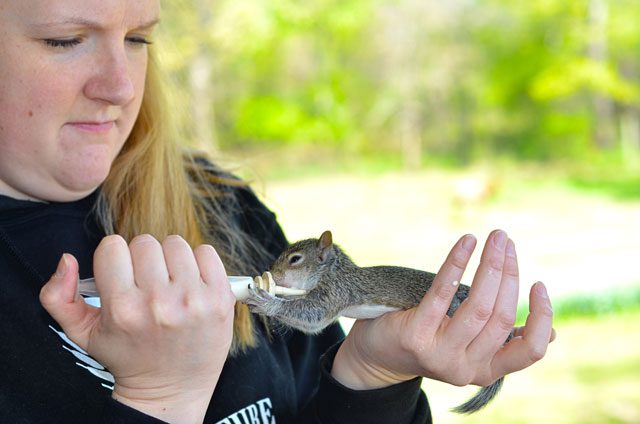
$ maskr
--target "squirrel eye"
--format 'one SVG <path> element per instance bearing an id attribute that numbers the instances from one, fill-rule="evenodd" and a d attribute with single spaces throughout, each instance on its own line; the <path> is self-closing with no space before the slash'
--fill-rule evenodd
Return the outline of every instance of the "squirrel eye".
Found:
<path id="1" fill-rule="evenodd" d="M 290 265 L 294 265 L 298 263 L 303 259 L 303 255 L 298 253 L 294 254 L 289 257 L 289 263 Z"/>

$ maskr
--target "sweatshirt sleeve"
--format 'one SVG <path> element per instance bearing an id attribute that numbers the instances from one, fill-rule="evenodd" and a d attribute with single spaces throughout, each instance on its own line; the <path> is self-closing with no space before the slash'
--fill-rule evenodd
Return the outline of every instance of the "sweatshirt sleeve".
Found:
<path id="1" fill-rule="evenodd" d="M 422 378 L 418 377 L 409 381 L 384 388 L 371 390 L 355 390 L 347 388 L 331 376 L 331 368 L 340 343 L 329 349 L 320 359 L 320 380 L 317 392 L 312 400 L 301 413 L 299 422 L 310 423 L 344 424 L 351 423 L 386 424 L 390 423 L 405 424 L 423 424 L 433 422 L 428 402 L 424 393 L 420 388 Z"/>

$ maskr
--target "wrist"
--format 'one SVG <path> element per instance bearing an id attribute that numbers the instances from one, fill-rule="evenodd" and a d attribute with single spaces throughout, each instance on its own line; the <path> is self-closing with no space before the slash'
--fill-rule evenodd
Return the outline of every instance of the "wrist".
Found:
<path id="1" fill-rule="evenodd" d="M 393 372 L 373 363 L 365 357 L 350 337 L 347 337 L 340 347 L 334 359 L 331 371 L 331 376 L 344 386 L 354 390 L 369 390 L 387 387 L 413 379 L 417 375 L 401 374 Z"/>
<path id="2" fill-rule="evenodd" d="M 117 401 L 127 406 L 154 417 L 170 423 L 183 424 L 202 423 L 204 418 L 214 389 L 208 390 L 177 391 L 174 393 L 167 393 L 162 389 L 145 391 L 144 393 L 116 385 L 111 396 Z"/>

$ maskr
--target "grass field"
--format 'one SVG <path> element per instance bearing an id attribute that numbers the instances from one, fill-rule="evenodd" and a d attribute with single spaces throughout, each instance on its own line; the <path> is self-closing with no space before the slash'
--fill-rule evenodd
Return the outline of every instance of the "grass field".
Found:
<path id="1" fill-rule="evenodd" d="M 526 311 L 527 289 L 537 280 L 545 281 L 558 314 L 555 325 L 558 335 L 543 361 L 524 371 L 507 377 L 502 394 L 483 411 L 468 417 L 457 416 L 447 410 L 472 396 L 477 387 L 459 388 L 428 380 L 423 382 L 437 423 L 640 423 L 640 266 L 640 204 L 635 192 L 622 198 L 560 178 L 542 169 L 525 170 L 480 168 L 465 171 L 431 170 L 414 173 L 388 172 L 334 173 L 258 180 L 254 187 L 278 217 L 290 240 L 318 236 L 324 229 L 332 229 L 335 238 L 360 265 L 389 264 L 436 270 L 457 238 L 464 233 L 474 233 L 481 243 L 492 228 L 504 228 L 516 243 L 521 271 L 521 309 Z M 478 260 L 476 255 L 463 282 L 469 283 Z"/>
<path id="2" fill-rule="evenodd" d="M 486 409 L 467 417 L 461 417 L 446 410 L 472 396 L 476 389 L 471 387 L 459 388 L 449 386 L 442 383 L 425 380 L 423 387 L 430 400 L 436 423 L 528 423 L 571 424 L 640 423 L 640 310 L 625 312 L 559 321 L 555 326 L 558 334 L 557 340 L 551 344 L 544 359 L 530 368 L 507 377 L 502 392 Z"/>
<path id="3" fill-rule="evenodd" d="M 569 182 L 554 178 L 552 173 L 540 169 L 520 170 L 473 169 L 461 172 L 446 170 L 431 170 L 414 173 L 391 172 L 338 174 L 262 181 L 254 186 L 275 213 L 290 240 L 319 236 L 326 229 L 332 230 L 335 242 L 340 244 L 359 265 L 398 265 L 436 271 L 457 239 L 465 233 L 473 233 L 478 238 L 480 248 L 490 230 L 497 228 L 505 229 L 514 241 L 518 252 L 523 296 L 526 301 L 525 289 L 537 281 L 544 281 L 553 300 L 578 294 L 591 294 L 640 285 L 640 267 L 634 266 L 640 256 L 640 201 L 619 201 L 604 194 L 578 190 Z M 479 258 L 476 253 L 468 269 L 474 270 Z M 473 276 L 471 271 L 464 277 L 470 281 Z"/>

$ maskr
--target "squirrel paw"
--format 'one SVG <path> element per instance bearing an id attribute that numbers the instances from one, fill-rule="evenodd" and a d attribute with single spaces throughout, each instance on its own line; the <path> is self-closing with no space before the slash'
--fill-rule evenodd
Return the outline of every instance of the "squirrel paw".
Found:
<path id="1" fill-rule="evenodd" d="M 251 296 L 244 302 L 248 305 L 251 312 L 268 316 L 273 316 L 277 315 L 281 305 L 286 301 L 279 298 L 260 288 L 256 288 L 252 290 Z"/>

